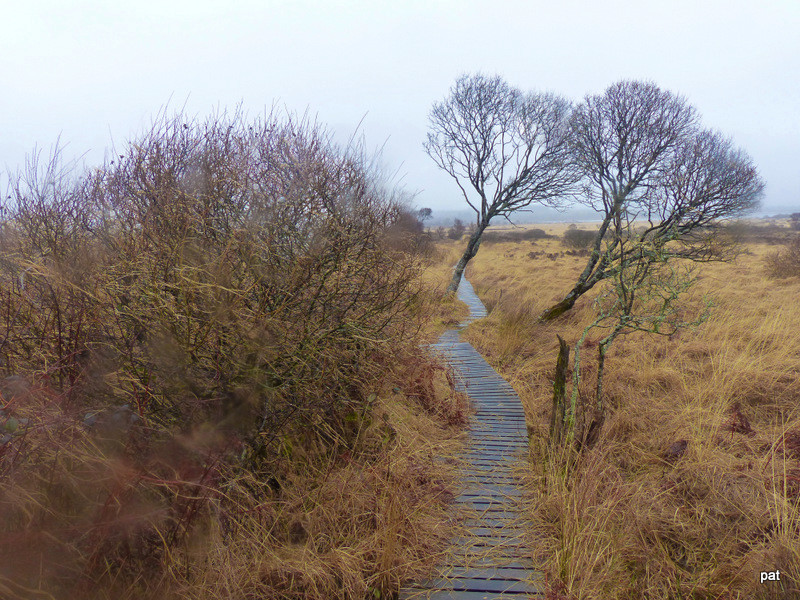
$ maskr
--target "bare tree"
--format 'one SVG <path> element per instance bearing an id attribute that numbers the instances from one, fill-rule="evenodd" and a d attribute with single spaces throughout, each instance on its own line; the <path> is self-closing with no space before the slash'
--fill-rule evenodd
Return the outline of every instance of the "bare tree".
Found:
<path id="1" fill-rule="evenodd" d="M 553 410 L 550 427 L 551 439 L 555 444 L 590 446 L 597 440 L 606 416 L 603 388 L 606 358 L 613 343 L 618 337 L 634 332 L 641 332 L 669 336 L 682 329 L 693 328 L 705 322 L 712 304 L 706 299 L 703 308 L 685 306 L 680 300 L 696 281 L 692 263 L 673 262 L 668 239 L 663 237 L 643 238 L 634 234 L 635 222 L 632 215 L 623 208 L 613 220 L 602 244 L 615 247 L 617 259 L 608 266 L 603 290 L 595 301 L 596 317 L 584 330 L 574 347 L 571 396 L 567 402 L 566 386 L 569 363 L 569 347 L 560 336 L 554 385 Z M 588 335 L 595 329 L 608 332 L 597 341 L 597 367 L 593 393 L 582 393 L 582 351 Z M 687 320 L 686 313 L 694 317 Z"/>
<path id="2" fill-rule="evenodd" d="M 475 229 L 471 234 L 464 253 L 456 266 L 448 292 L 457 290 L 466 265 L 477 253 L 483 232 L 495 216 L 505 217 L 534 203 L 556 205 L 561 198 L 571 193 L 579 177 L 573 166 L 567 141 L 568 123 L 571 107 L 569 101 L 551 93 L 525 93 L 509 85 L 498 76 L 488 77 L 479 74 L 460 76 L 446 99 L 434 105 L 430 114 L 430 131 L 424 148 L 436 163 L 456 181 L 467 203 L 476 213 Z"/>
<path id="3" fill-rule="evenodd" d="M 577 299 L 609 275 L 609 266 L 620 260 L 626 260 L 624 248 L 616 237 L 603 248 L 602 242 L 614 220 L 624 213 L 642 226 L 633 232 L 644 241 L 675 241 L 669 246 L 660 243 L 660 252 L 695 260 L 720 259 L 720 237 L 716 235 L 720 220 L 746 213 L 757 206 L 764 185 L 749 157 L 718 133 L 700 129 L 695 109 L 683 99 L 648 82 L 622 81 L 612 85 L 601 95 L 587 97 L 574 113 L 571 124 L 575 158 L 585 178 L 585 201 L 603 216 L 587 265 L 574 286 L 562 300 L 543 313 L 542 320 L 552 319 L 571 309 Z"/>

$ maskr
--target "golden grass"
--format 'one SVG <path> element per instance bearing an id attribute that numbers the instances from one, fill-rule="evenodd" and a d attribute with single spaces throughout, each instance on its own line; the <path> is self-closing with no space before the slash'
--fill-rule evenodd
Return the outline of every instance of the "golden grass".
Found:
<path id="1" fill-rule="evenodd" d="M 488 318 L 469 326 L 465 336 L 518 391 L 525 407 L 534 451 L 529 475 L 532 546 L 540 548 L 535 559 L 570 598 L 800 598 L 800 302 L 800 278 L 768 279 L 764 263 L 776 247 L 751 240 L 736 262 L 699 265 L 699 280 L 685 300 L 688 305 L 699 305 L 706 294 L 715 300 L 710 319 L 695 331 L 683 331 L 669 338 L 632 334 L 617 341 L 606 362 L 606 389 L 610 412 L 598 445 L 582 456 L 572 476 L 567 479 L 549 456 L 546 443 L 558 333 L 573 345 L 593 316 L 591 292 L 556 322 L 539 323 L 536 316 L 566 293 L 584 265 L 585 257 L 567 255 L 559 237 L 522 243 L 499 242 L 483 245 L 466 273 L 491 312 Z M 781 583 L 759 584 L 759 572 L 780 569 Z M 593 379 L 592 351 L 586 352 L 584 379 Z M 536 226 L 560 237 L 567 225 Z M 686 452 L 669 454 L 671 445 L 686 441 Z M 461 245 L 447 241 L 439 246 L 450 253 Z"/>

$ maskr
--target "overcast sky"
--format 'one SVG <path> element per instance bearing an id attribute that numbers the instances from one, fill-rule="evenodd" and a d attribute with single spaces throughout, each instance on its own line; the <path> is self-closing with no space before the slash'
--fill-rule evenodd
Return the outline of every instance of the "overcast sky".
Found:
<path id="1" fill-rule="evenodd" d="M 15 172 L 35 146 L 48 149 L 60 134 L 67 156 L 84 155 L 88 164 L 100 163 L 112 139 L 119 144 L 140 132 L 166 103 L 202 118 L 216 107 L 232 107 L 241 101 L 251 114 L 277 102 L 297 112 L 308 110 L 346 139 L 363 119 L 362 130 L 370 148 L 384 147 L 384 164 L 401 175 L 406 189 L 419 191 L 416 204 L 439 209 L 462 207 L 457 189 L 422 150 L 431 103 L 444 97 L 456 77 L 463 72 L 498 73 L 518 88 L 557 91 L 577 101 L 621 78 L 647 79 L 685 96 L 699 109 L 705 124 L 729 135 L 753 157 L 767 183 L 764 211 L 800 210 L 800 0 L 718 0 L 516 1 L 507 0 L 281 1 L 29 0 L 3 3 L 0 38 L 0 166 Z"/>

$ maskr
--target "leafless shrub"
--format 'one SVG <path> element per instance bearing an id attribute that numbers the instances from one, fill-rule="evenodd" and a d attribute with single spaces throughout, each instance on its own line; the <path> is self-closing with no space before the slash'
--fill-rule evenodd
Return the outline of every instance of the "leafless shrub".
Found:
<path id="1" fill-rule="evenodd" d="M 393 224 L 387 228 L 386 237 L 386 242 L 388 246 L 396 250 L 400 250 L 406 253 L 426 256 L 430 255 L 433 250 L 432 235 L 425 231 L 423 218 L 425 214 L 420 211 L 413 211 L 406 206 L 402 206 Z"/>
<path id="2" fill-rule="evenodd" d="M 76 175 L 54 154 L 45 162 L 37 155 L 15 179 L 0 209 L 0 375 L 27 383 L 28 396 L 2 390 L 0 452 L 0 562 L 14 571 L 0 570 L 0 586 L 10 576 L 62 596 L 87 597 L 93 583 L 104 577 L 121 582 L 129 596 L 142 586 L 152 594 L 174 558 L 206 516 L 221 524 L 223 538 L 235 529 L 237 519 L 273 495 L 278 465 L 292 435 L 332 446 L 348 444 L 351 415 L 366 415 L 386 382 L 387 365 L 415 352 L 420 313 L 417 305 L 419 261 L 406 242 L 418 232 L 406 222 L 402 206 L 359 147 L 338 148 L 323 128 L 304 119 L 270 114 L 250 122 L 238 113 L 198 122 L 166 115 L 101 168 Z M 46 565 L 36 574 L 23 566 Z"/>
<path id="3" fill-rule="evenodd" d="M 482 237 L 482 242 L 488 244 L 500 242 L 513 242 L 517 243 L 525 241 L 534 241 L 551 237 L 546 231 L 538 228 L 532 228 L 530 229 L 516 229 L 508 231 L 485 231 Z"/>
<path id="4" fill-rule="evenodd" d="M 360 151 L 338 152 L 320 126 L 291 118 L 282 123 L 273 115 L 249 125 L 237 116 L 187 124 L 182 118 L 162 119 L 115 161 L 70 185 L 52 161 L 43 172 L 34 163 L 15 183 L 9 236 L 4 236 L 3 368 L 10 373 L 34 372 L 45 363 L 57 390 L 67 393 L 79 384 L 91 361 L 113 365 L 118 387 L 104 392 L 118 403 L 129 403 L 146 418 L 164 424 L 207 418 L 230 402 L 246 405 L 258 436 L 274 431 L 285 415 L 321 412 L 331 416 L 368 393 L 371 358 L 385 352 L 384 340 L 408 340 L 411 332 L 401 314 L 413 299 L 414 262 L 397 259 L 385 246 L 386 233 L 403 227 L 403 211 L 385 195 Z"/>
<path id="5" fill-rule="evenodd" d="M 768 276 L 775 278 L 784 278 L 800 276 L 800 234 L 792 238 L 785 246 L 784 248 L 769 255 L 766 259 L 766 265 Z"/>
<path id="6" fill-rule="evenodd" d="M 452 226 L 448 233 L 448 238 L 455 240 L 459 240 L 463 236 L 466 231 L 466 227 L 461 220 L 456 218 L 454 221 Z"/>
<path id="7" fill-rule="evenodd" d="M 564 244 L 569 248 L 575 250 L 584 250 L 589 248 L 595 240 L 597 233 L 596 231 L 577 229 L 578 228 L 570 229 L 568 228 L 563 235 Z"/>

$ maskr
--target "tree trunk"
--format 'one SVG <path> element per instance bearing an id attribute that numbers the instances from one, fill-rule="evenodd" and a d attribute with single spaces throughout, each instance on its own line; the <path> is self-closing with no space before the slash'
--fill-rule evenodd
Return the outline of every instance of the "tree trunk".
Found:
<path id="1" fill-rule="evenodd" d="M 469 261 L 477 254 L 483 232 L 486 226 L 477 228 L 470 237 L 464 253 L 458 262 L 455 268 L 452 279 L 447 289 L 447 293 L 455 293 L 459 286 L 465 269 Z"/>
<path id="2" fill-rule="evenodd" d="M 572 308 L 577 300 L 585 293 L 589 291 L 594 285 L 603 279 L 603 270 L 599 268 L 591 276 L 588 280 L 580 280 L 566 296 L 559 302 L 542 313 L 540 317 L 540 321 L 548 321 L 556 318 L 563 314 Z"/>
<path id="3" fill-rule="evenodd" d="M 554 384 L 553 405 L 550 426 L 551 443 L 558 446 L 562 441 L 564 431 L 566 403 L 566 383 L 570 349 L 566 342 L 559 336 L 557 336 L 559 341 L 559 351 L 557 360 Z"/>
<path id="4" fill-rule="evenodd" d="M 593 286 L 604 278 L 604 273 L 608 260 L 608 250 L 601 254 L 602 241 L 611 222 L 612 216 L 607 216 L 599 228 L 592 252 L 585 268 L 572 290 L 559 302 L 545 311 L 540 316 L 540 321 L 548 321 L 558 317 L 572 308 L 579 297 L 590 290 Z"/>
<path id="5" fill-rule="evenodd" d="M 580 291 L 580 287 L 576 286 L 560 302 L 549 308 L 540 315 L 540 321 L 548 321 L 556 318 L 563 314 L 572 308 L 577 300 L 583 292 Z"/>

